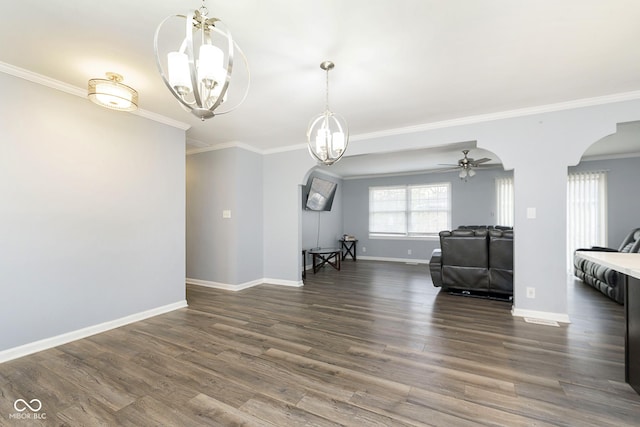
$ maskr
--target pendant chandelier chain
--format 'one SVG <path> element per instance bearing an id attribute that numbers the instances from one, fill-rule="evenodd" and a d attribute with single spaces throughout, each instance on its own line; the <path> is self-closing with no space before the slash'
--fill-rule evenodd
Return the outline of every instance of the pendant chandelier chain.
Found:
<path id="1" fill-rule="evenodd" d="M 329 108 L 329 69 L 327 69 L 326 72 L 326 105 L 325 109 L 326 111 L 330 111 Z"/>
<path id="2" fill-rule="evenodd" d="M 202 16 L 208 16 L 208 10 L 206 6 L 205 5 L 205 0 L 202 0 L 202 4 L 199 10 Z"/>

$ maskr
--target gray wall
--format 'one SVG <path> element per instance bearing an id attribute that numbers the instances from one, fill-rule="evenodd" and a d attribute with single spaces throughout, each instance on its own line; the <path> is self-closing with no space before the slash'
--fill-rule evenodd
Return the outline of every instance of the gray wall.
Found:
<path id="1" fill-rule="evenodd" d="M 263 193 L 262 183 L 263 179 L 263 156 L 247 150 L 238 149 L 236 155 L 236 200 L 235 209 L 237 249 L 237 283 L 243 283 L 264 278 L 263 271 Z"/>
<path id="2" fill-rule="evenodd" d="M 428 260 L 433 249 L 439 247 L 438 240 L 388 239 L 368 239 L 368 187 L 373 186 L 422 184 L 442 182 L 452 182 L 452 224 L 454 228 L 460 225 L 471 224 L 482 224 L 497 225 L 494 220 L 495 198 L 495 177 L 512 176 L 512 172 L 492 169 L 478 172 L 476 176 L 465 182 L 459 179 L 455 173 L 439 173 L 356 179 L 348 179 L 344 181 L 344 232 L 358 236 L 358 254 L 362 256 L 403 259 L 413 259 L 423 262 Z M 609 246 L 616 248 L 632 228 L 640 227 L 640 198 L 630 196 L 631 183 L 640 182 L 640 157 L 626 159 L 583 161 L 577 166 L 569 168 L 569 172 L 575 171 L 608 170 L 608 226 Z M 408 255 L 408 249 L 412 249 L 412 255 Z"/>
<path id="3" fill-rule="evenodd" d="M 0 73 L 0 290 L 2 308 L 0 312 L 0 351 L 86 328 L 185 300 L 184 271 L 185 242 L 184 131 L 154 122 L 135 115 L 108 110 L 97 106 L 85 99 Z"/>
<path id="4" fill-rule="evenodd" d="M 226 148 L 187 156 L 187 219 L 186 223 L 187 237 L 187 248 L 186 269 L 188 278 L 228 285 L 237 285 L 263 278 L 263 237 L 262 156 L 241 148 Z M 231 218 L 223 218 L 223 213 L 226 209 L 231 212 Z"/>
<path id="5" fill-rule="evenodd" d="M 478 224 L 495 225 L 495 177 L 512 176 L 512 172 L 506 172 L 500 169 L 478 170 L 476 175 L 465 182 L 458 177 L 457 172 L 439 173 L 430 173 L 344 180 L 343 202 L 344 232 L 358 237 L 358 255 L 366 257 L 414 260 L 427 263 L 433 250 L 439 246 L 439 239 L 406 239 L 368 238 L 369 187 L 376 186 L 425 184 L 447 182 L 451 183 L 452 211 L 452 228 L 462 225 Z M 407 254 L 410 249 L 413 254 Z"/>
<path id="6" fill-rule="evenodd" d="M 635 187 L 640 181 L 640 157 L 622 159 L 589 161 L 583 161 L 575 167 L 569 168 L 569 172 L 578 171 L 587 171 L 604 170 L 608 171 L 607 175 L 608 199 L 608 246 L 616 249 L 631 230 L 640 226 L 640 199 L 635 192 Z"/>
<path id="7" fill-rule="evenodd" d="M 609 99 L 570 103 L 548 108 L 503 113 L 490 116 L 469 118 L 450 123 L 437 123 L 426 126 L 371 135 L 350 141 L 349 155 L 354 155 L 440 146 L 465 141 L 477 141 L 477 146 L 495 153 L 502 160 L 505 170 L 514 170 L 515 198 L 514 225 L 519 236 L 514 240 L 514 315 L 540 317 L 568 322 L 566 251 L 566 183 L 568 167 L 578 164 L 585 150 L 596 141 L 616 131 L 616 124 L 640 119 L 640 100 Z M 276 152 L 265 155 L 264 184 L 265 205 L 264 262 L 266 276 L 291 281 L 299 281 L 301 238 L 300 184 L 313 163 L 305 149 Z M 527 287 L 536 287 L 536 298 L 526 298 Z M 538 158 L 545 154 L 543 161 L 531 161 Z M 351 232 L 345 223 L 345 232 Z M 535 211 L 535 216 L 527 215 Z"/>
<path id="8" fill-rule="evenodd" d="M 311 157 L 306 149 L 295 150 L 275 153 L 265 155 L 264 160 L 263 193 L 264 197 L 264 269 L 265 279 L 271 282 L 294 285 L 302 284 L 300 273 L 301 269 L 302 233 L 301 184 L 306 183 L 306 177 L 310 169 L 315 166 L 315 161 Z"/>

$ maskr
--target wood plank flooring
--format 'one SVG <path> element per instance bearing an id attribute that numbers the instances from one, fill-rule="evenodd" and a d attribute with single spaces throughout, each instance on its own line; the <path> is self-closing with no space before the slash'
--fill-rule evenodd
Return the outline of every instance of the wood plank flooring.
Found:
<path id="1" fill-rule="evenodd" d="M 640 397 L 624 381 L 623 307 L 583 284 L 569 282 L 570 324 L 557 327 L 530 324 L 510 315 L 511 303 L 442 294 L 432 286 L 426 266 L 366 261 L 344 262 L 340 272 L 325 267 L 315 275 L 309 272 L 303 289 L 263 285 L 235 293 L 199 287 L 188 287 L 189 307 L 0 365 L 0 425 L 236 426 L 307 426 L 636 426 L 640 425 Z M 40 400 L 45 420 L 9 419 L 18 398 Z"/>

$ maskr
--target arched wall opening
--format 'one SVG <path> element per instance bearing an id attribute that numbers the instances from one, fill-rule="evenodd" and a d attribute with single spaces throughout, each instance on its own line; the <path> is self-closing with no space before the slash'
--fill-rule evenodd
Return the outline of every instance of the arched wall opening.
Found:
<path id="1" fill-rule="evenodd" d="M 434 249 L 439 248 L 439 239 L 437 235 L 429 237 L 379 237 L 370 235 L 369 224 L 369 188 L 375 187 L 436 184 L 447 183 L 450 189 L 451 211 L 449 225 L 436 231 L 453 229 L 463 225 L 510 225 L 497 222 L 496 179 L 513 177 L 512 171 L 505 171 L 498 156 L 494 153 L 477 147 L 475 141 L 469 141 L 431 147 L 390 152 L 361 154 L 351 157 L 347 156 L 331 167 L 317 166 L 310 169 L 303 178 L 303 184 L 315 176 L 322 176 L 339 184 L 334 209 L 330 212 L 310 212 L 301 207 L 301 241 L 303 250 L 319 246 L 324 248 L 340 246 L 338 239 L 345 233 L 357 238 L 357 259 L 418 263 L 427 265 Z M 457 164 L 464 156 L 462 150 L 469 150 L 468 157 L 477 160 L 484 158 L 490 159 L 474 169 L 475 175 L 461 180 Z"/>
<path id="2" fill-rule="evenodd" d="M 616 132 L 593 143 L 584 151 L 578 164 L 568 168 L 568 172 L 604 171 L 607 176 L 607 216 L 606 220 L 607 232 L 607 239 L 603 244 L 616 247 L 628 233 L 631 228 L 640 227 L 640 220 L 637 215 L 640 210 L 640 198 L 632 197 L 633 185 L 640 181 L 640 121 L 617 123 Z"/>
<path id="3" fill-rule="evenodd" d="M 640 210 L 640 199 L 631 195 L 633 191 L 633 183 L 640 182 L 640 122 L 617 123 L 616 132 L 593 143 L 583 152 L 580 163 L 568 168 L 567 214 L 567 265 L 570 277 L 574 277 L 574 286 L 590 285 L 618 303 L 623 303 L 624 297 L 613 276 L 602 270 L 593 270 L 580 257 L 576 257 L 574 251 L 581 248 L 604 247 L 616 250 L 621 248 L 629 235 L 640 226 L 640 221 L 637 214 Z"/>
<path id="4" fill-rule="evenodd" d="M 339 240 L 342 236 L 343 232 L 343 182 L 341 177 L 315 166 L 306 173 L 301 185 L 299 208 L 301 212 L 300 229 L 301 246 L 302 250 L 306 250 L 320 248 L 338 248 L 340 245 Z M 308 207 L 306 203 L 309 196 L 308 190 L 314 178 L 317 178 L 323 182 L 336 184 L 335 191 L 330 204 L 321 210 L 315 210 Z M 301 265 L 307 266 L 310 260 L 308 257 L 302 261 Z"/>
<path id="5" fill-rule="evenodd" d="M 568 167 L 577 164 L 586 148 L 595 141 L 615 131 L 616 123 L 639 120 L 640 100 L 624 100 L 603 104 L 582 104 L 572 108 L 562 107 L 545 113 L 509 116 L 488 120 L 470 121 L 465 124 L 430 128 L 423 130 L 391 135 L 387 134 L 349 142 L 349 155 L 388 152 L 390 147 L 397 149 L 418 149 L 462 141 L 477 140 L 479 146 L 498 154 L 506 170 L 513 170 L 515 186 L 515 228 L 518 236 L 514 242 L 514 315 L 539 317 L 567 321 L 566 280 L 566 183 Z M 303 149 L 267 155 L 265 159 L 265 254 L 265 277 L 290 283 L 300 277 L 300 253 L 292 249 L 302 249 L 301 229 L 291 226 L 302 217 L 299 185 L 314 163 Z M 524 298 L 528 286 L 536 288 L 535 299 Z"/>

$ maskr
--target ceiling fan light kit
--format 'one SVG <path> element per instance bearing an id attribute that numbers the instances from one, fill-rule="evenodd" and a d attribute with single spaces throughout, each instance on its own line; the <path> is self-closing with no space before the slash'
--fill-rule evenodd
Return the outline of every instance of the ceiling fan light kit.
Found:
<path id="1" fill-rule="evenodd" d="M 313 117 L 310 122 L 307 131 L 308 150 L 312 157 L 316 159 L 319 163 L 326 165 L 331 165 L 340 160 L 346 151 L 349 136 L 348 131 L 348 126 L 346 120 L 341 116 L 332 112 L 329 108 L 329 71 L 335 67 L 334 63 L 330 61 L 325 61 L 320 64 L 320 68 L 326 71 L 326 98 L 325 111 Z"/>
<path id="2" fill-rule="evenodd" d="M 492 160 L 488 158 L 483 158 L 476 160 L 467 156 L 470 150 L 466 149 L 461 152 L 463 152 L 463 158 L 459 160 L 456 165 L 450 164 L 442 164 L 448 166 L 456 166 L 456 168 L 460 168 L 459 175 L 458 173 L 459 178 L 465 181 L 469 178 L 471 178 L 476 175 L 475 168 L 478 168 L 484 166 L 483 164 Z"/>
<path id="3" fill-rule="evenodd" d="M 157 27 L 154 38 L 154 50 L 157 67 L 166 86 L 183 107 L 202 120 L 233 111 L 243 103 L 249 91 L 250 76 L 248 62 L 240 47 L 235 43 L 229 31 L 220 19 L 209 16 L 203 0 L 201 8 L 183 15 L 172 15 L 164 19 Z M 237 103 L 223 111 L 219 108 L 228 101 L 228 91 L 230 86 L 236 52 L 241 57 L 246 68 L 247 78 L 243 95 Z M 184 38 L 174 43 L 175 50 L 171 50 L 165 55 L 160 52 L 160 35 L 168 21 L 176 18 L 182 20 L 185 27 Z"/>

